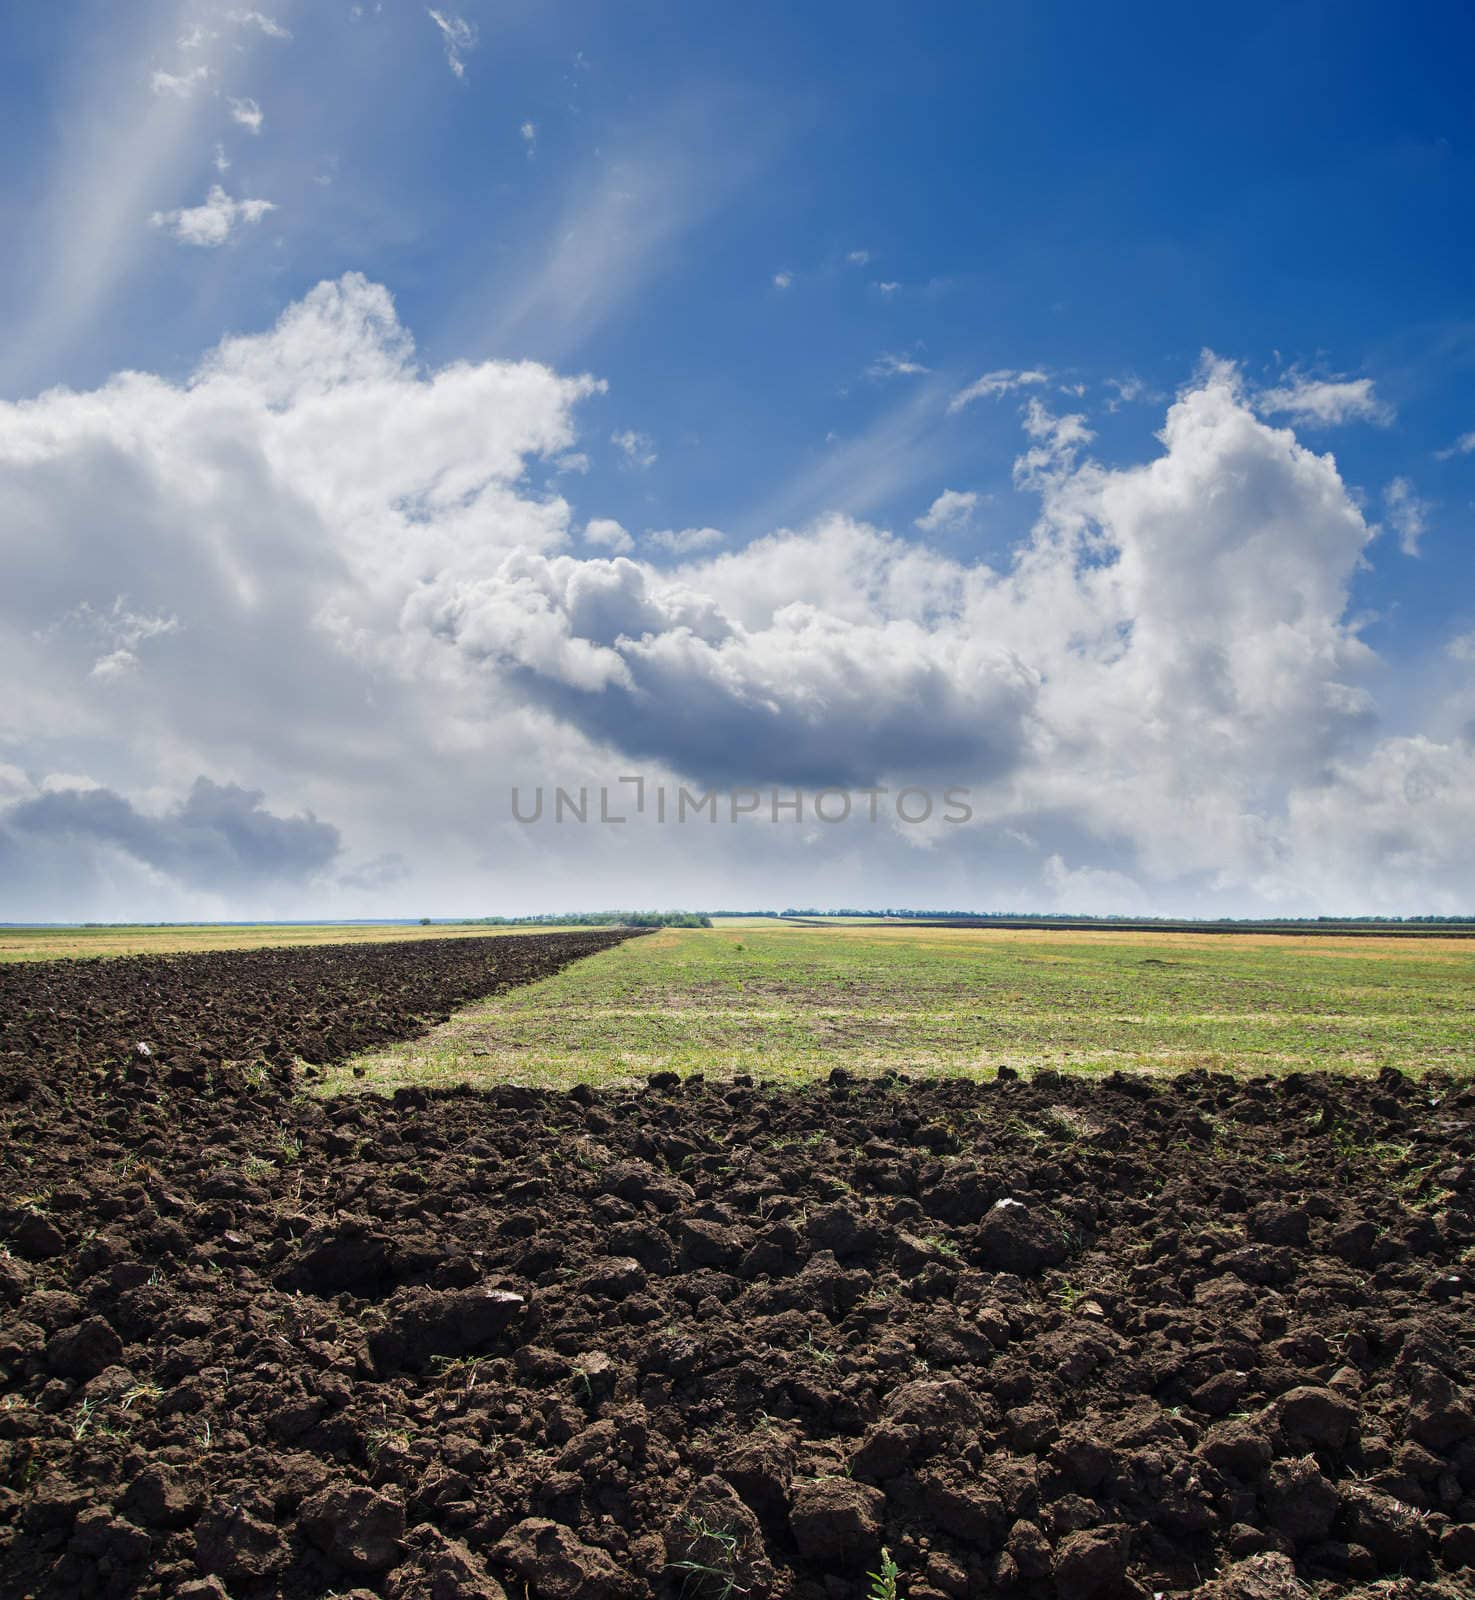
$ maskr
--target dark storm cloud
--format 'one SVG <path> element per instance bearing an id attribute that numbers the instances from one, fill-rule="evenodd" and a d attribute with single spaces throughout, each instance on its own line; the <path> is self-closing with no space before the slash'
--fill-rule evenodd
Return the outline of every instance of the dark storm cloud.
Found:
<path id="1" fill-rule="evenodd" d="M 306 879 L 324 868 L 338 855 L 341 845 L 338 828 L 309 814 L 283 818 L 263 808 L 263 793 L 233 784 L 222 785 L 198 777 L 186 799 L 160 817 L 138 811 L 129 800 L 107 788 L 61 790 L 25 800 L 0 815 L 0 826 L 12 846 L 41 847 L 54 859 L 58 851 L 84 854 L 98 847 L 111 847 L 185 885 L 216 889 Z"/>

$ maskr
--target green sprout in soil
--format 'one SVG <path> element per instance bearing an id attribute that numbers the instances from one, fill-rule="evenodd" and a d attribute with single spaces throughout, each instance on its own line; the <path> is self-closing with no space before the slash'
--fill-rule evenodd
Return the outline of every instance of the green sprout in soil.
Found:
<path id="1" fill-rule="evenodd" d="M 687 1514 L 682 1519 L 689 1537 L 686 1557 L 668 1564 L 671 1571 L 683 1573 L 682 1594 L 706 1600 L 731 1600 L 731 1596 L 747 1594 L 748 1590 L 737 1582 L 736 1568 L 739 1539 L 736 1534 L 713 1526 L 699 1516 Z"/>
<path id="2" fill-rule="evenodd" d="M 901 1571 L 887 1548 L 882 1547 L 880 1569 L 865 1574 L 871 1583 L 864 1600 L 899 1600 L 898 1583 Z"/>

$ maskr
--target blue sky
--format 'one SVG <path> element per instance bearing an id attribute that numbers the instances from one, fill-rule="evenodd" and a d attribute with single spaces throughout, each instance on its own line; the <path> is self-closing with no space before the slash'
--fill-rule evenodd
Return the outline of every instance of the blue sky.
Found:
<path id="1" fill-rule="evenodd" d="M 14 817 L 0 820 L 0 863 L 31 912 L 391 910 L 390 900 L 597 898 L 890 900 L 1158 909 L 1475 909 L 1475 885 L 1444 857 L 1470 815 L 1475 477 L 1471 19 L 1454 7 L 938 5 L 411 4 L 67 5 L 16 12 L 1 75 L 13 153 L 0 193 L 11 249 L 1 267 L 0 459 L 16 477 L 10 669 L 52 685 L 0 724 Z M 594 782 L 623 763 L 694 782 L 955 781 L 979 788 L 977 825 L 933 839 L 726 830 L 719 842 L 507 832 L 502 780 Z M 359 440 L 376 405 L 383 497 L 351 512 Z M 311 812 L 307 851 L 253 877 L 250 851 Z M 331 688 L 291 738 L 286 659 Z M 433 468 L 404 416 L 420 399 L 437 419 Z M 1148 794 L 1201 840 L 1166 847 Z M 213 719 L 186 689 L 207 682 L 233 706 Z M 236 795 L 236 822 L 207 819 L 204 794 Z M 1219 740 L 1188 757 L 1176 720 Z M 212 350 L 240 338 L 228 385 Z M 390 700 L 399 723 L 355 721 Z M 862 681 L 893 650 L 887 684 Z"/>

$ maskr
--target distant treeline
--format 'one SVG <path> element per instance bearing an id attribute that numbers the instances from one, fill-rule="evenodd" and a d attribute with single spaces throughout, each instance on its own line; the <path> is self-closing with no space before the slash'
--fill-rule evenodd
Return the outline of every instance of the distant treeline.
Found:
<path id="1" fill-rule="evenodd" d="M 1024 912 L 845 908 L 836 909 L 788 908 L 782 912 L 712 913 L 717 916 L 734 915 L 798 917 L 832 917 L 945 921 L 952 920 L 1081 924 L 1160 923 L 1168 927 L 1189 925 L 1302 926 L 1442 925 L 1475 926 L 1475 915 L 1434 915 L 1398 916 L 1377 915 L 1333 917 L 1177 918 L 1145 915 Z"/>
<path id="2" fill-rule="evenodd" d="M 644 927 L 712 927 L 711 917 L 706 914 L 693 912 L 641 912 L 616 910 L 612 911 L 566 914 L 553 913 L 515 917 L 487 917 L 467 919 L 467 925 L 516 926 L 556 925 L 561 926 L 607 926 L 614 925 Z"/>

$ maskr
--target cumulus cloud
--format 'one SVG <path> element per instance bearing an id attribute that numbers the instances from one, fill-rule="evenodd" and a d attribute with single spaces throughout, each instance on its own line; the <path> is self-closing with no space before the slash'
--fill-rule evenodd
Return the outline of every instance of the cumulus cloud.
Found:
<path id="1" fill-rule="evenodd" d="M 1045 384 L 1049 376 L 1043 371 L 1031 369 L 1024 370 L 1000 369 L 985 374 L 953 395 L 948 406 L 949 413 L 956 413 L 980 398 L 991 398 L 1024 387 Z"/>
<path id="2" fill-rule="evenodd" d="M 466 70 L 464 57 L 476 48 L 478 37 L 477 30 L 473 24 L 454 13 L 429 8 L 427 13 L 441 34 L 450 68 L 457 79 L 464 79 Z"/>
<path id="3" fill-rule="evenodd" d="M 1368 697 L 1357 680 L 1370 656 L 1343 619 L 1349 582 L 1370 532 L 1330 463 L 1254 419 L 1231 372 L 1213 370 L 1169 412 L 1164 455 L 1147 467 L 1113 473 L 1074 459 L 1087 435 L 1077 419 L 1032 410 L 1028 476 L 1044 501 L 1033 541 L 1007 577 L 957 563 L 841 518 L 808 535 L 774 536 L 665 581 L 635 564 L 509 559 L 495 579 L 442 601 L 433 625 L 595 735 L 707 777 L 860 783 L 894 771 L 953 771 L 1020 783 L 1107 828 L 1135 827 L 1144 786 L 1163 794 L 1162 814 L 1141 844 L 1161 869 L 1199 870 L 1222 849 L 1217 807 L 1251 812 L 1295 771 L 1310 779 L 1365 724 Z M 1171 820 L 1187 804 L 1193 824 Z"/>
<path id="4" fill-rule="evenodd" d="M 1152 905 L 1141 885 L 1128 875 L 1113 869 L 1088 866 L 1071 868 L 1058 851 L 1046 859 L 1042 874 L 1043 885 L 1049 897 L 1050 907 L 1056 911 L 1081 915 L 1111 915 L 1152 913 Z"/>
<path id="5" fill-rule="evenodd" d="M 872 259 L 871 251 L 864 249 L 858 249 L 847 252 L 847 262 L 852 265 L 863 266 L 869 263 Z"/>
<path id="6" fill-rule="evenodd" d="M 213 185 L 203 203 L 196 207 L 154 212 L 150 219 L 152 225 L 166 230 L 182 243 L 203 248 L 215 248 L 225 244 L 240 225 L 255 225 L 277 206 L 262 199 L 235 200 L 219 185 Z"/>
<path id="7" fill-rule="evenodd" d="M 1286 415 L 1303 424 L 1326 427 L 1353 421 L 1363 421 L 1384 424 L 1392 420 L 1392 410 L 1378 399 L 1371 379 L 1316 379 L 1293 370 L 1282 384 L 1261 392 L 1257 402 L 1259 409 L 1267 415 Z"/>
<path id="8" fill-rule="evenodd" d="M 584 529 L 584 538 L 589 543 L 608 550 L 614 554 L 625 554 L 634 549 L 634 540 L 625 528 L 616 520 L 596 518 L 589 521 Z"/>
<path id="9" fill-rule="evenodd" d="M 901 287 L 900 283 L 893 281 L 879 281 L 875 286 L 880 293 L 884 296 L 889 297 L 895 294 Z"/>
<path id="10" fill-rule="evenodd" d="M 596 829 L 551 851 L 487 823 L 510 781 L 596 782 L 635 763 L 700 784 L 968 784 L 976 822 L 935 847 L 939 887 L 986 903 L 1001 884 L 1018 903 L 1225 909 L 1462 909 L 1475 895 L 1466 842 L 1475 750 L 1453 704 L 1418 726 L 1390 726 L 1373 698 L 1380 667 L 1354 623 L 1350 591 L 1373 532 L 1333 461 L 1264 419 L 1233 366 L 1209 360 L 1168 408 L 1152 457 L 1128 469 L 1100 464 L 1081 418 L 1026 406 L 1017 480 L 1038 507 L 1030 533 L 997 571 L 849 517 L 830 515 L 743 544 L 679 550 L 680 564 L 635 560 L 618 522 L 580 519 L 531 467 L 574 450 L 578 404 L 601 386 L 527 361 L 422 366 L 385 290 L 354 276 L 316 288 L 267 331 L 225 340 L 182 382 L 128 372 L 85 394 L 58 389 L 0 409 L 0 496 L 7 508 L 7 580 L 0 592 L 2 870 L 17 905 L 47 906 L 60 862 L 86 859 L 68 907 L 139 906 L 141 895 L 271 881 L 286 898 L 296 877 L 365 897 L 395 856 L 459 894 L 522 882 L 528 902 L 555 886 L 573 902 L 616 853 L 640 882 L 683 847 L 656 837 L 644 856 L 626 829 Z M 766 868 L 774 895 L 829 856 L 723 829 L 680 864 L 691 898 Z M 27 771 L 89 774 L 92 790 L 23 788 Z M 97 674 L 97 664 L 120 649 L 137 665 Z M 930 870 L 911 856 L 898 886 Z M 878 830 L 867 860 L 888 859 Z"/>
<path id="11" fill-rule="evenodd" d="M 697 582 L 669 583 L 633 562 L 511 556 L 489 582 L 424 597 L 423 621 L 594 737 L 632 755 L 661 759 L 712 782 L 860 783 L 894 767 L 914 773 L 1008 768 L 1023 734 L 1023 715 L 1037 687 L 1029 669 L 1007 653 L 958 635 L 932 634 L 908 619 L 855 622 L 800 601 L 784 604 L 745 625 Z M 724 575 L 727 582 L 762 554 L 749 545 Z M 881 560 L 905 558 L 885 543 L 874 551 Z"/>
<path id="12" fill-rule="evenodd" d="M 264 115 L 257 101 L 249 96 L 239 98 L 229 98 L 227 103 L 233 120 L 253 134 L 260 134 L 264 121 Z"/>
<path id="13" fill-rule="evenodd" d="M 914 520 L 917 527 L 927 533 L 960 531 L 971 524 L 979 499 L 975 491 L 944 490 L 932 503 L 927 512 Z"/>
<path id="14" fill-rule="evenodd" d="M 1431 506 L 1417 495 L 1410 480 L 1404 476 L 1397 476 L 1385 487 L 1383 498 L 1387 516 L 1398 535 L 1401 549 L 1405 555 L 1417 556 Z"/>
<path id="15" fill-rule="evenodd" d="M 508 549 L 539 550 L 567 540 L 568 504 L 518 488 L 531 457 L 556 458 L 573 445 L 572 407 L 600 386 L 529 363 L 464 363 L 423 371 L 383 289 L 353 275 L 314 290 L 267 332 L 226 340 L 182 383 L 129 372 L 84 395 L 57 388 L 30 402 L 0 405 L 0 498 L 7 506 L 7 583 L 0 587 L 0 668 L 8 687 L 0 723 L 0 759 L 11 765 L 62 765 L 46 754 L 62 747 L 143 814 L 154 814 L 198 772 L 236 772 L 293 810 L 359 813 L 354 847 L 373 855 L 406 843 L 371 813 L 394 800 L 408 770 L 443 774 L 417 809 L 432 817 L 467 773 L 498 715 L 484 689 L 431 634 L 400 631 L 400 611 L 423 583 L 481 571 Z M 167 898 L 167 862 L 104 901 L 125 916 L 162 902 L 195 913 L 219 907 Z M 485 829 L 488 776 L 473 816 L 459 815 L 470 849 Z M 312 913 L 307 889 L 273 904 Z M 122 648 L 137 665 L 96 666 Z M 72 913 L 95 914 L 81 887 Z M 39 901 L 48 894 L 46 874 L 32 881 Z"/>
<path id="16" fill-rule="evenodd" d="M 787 271 L 779 271 L 774 273 L 771 281 L 774 288 L 781 290 L 785 290 L 791 287 L 794 281 L 794 275 Z"/>
<path id="17" fill-rule="evenodd" d="M 1436 452 L 1437 459 L 1446 460 L 1456 455 L 1475 453 L 1475 430 L 1458 437 L 1453 444 L 1444 450 Z"/>
<path id="18" fill-rule="evenodd" d="M 536 155 L 537 126 L 530 120 L 525 120 L 520 127 L 520 136 L 523 141 L 529 160 Z"/>

